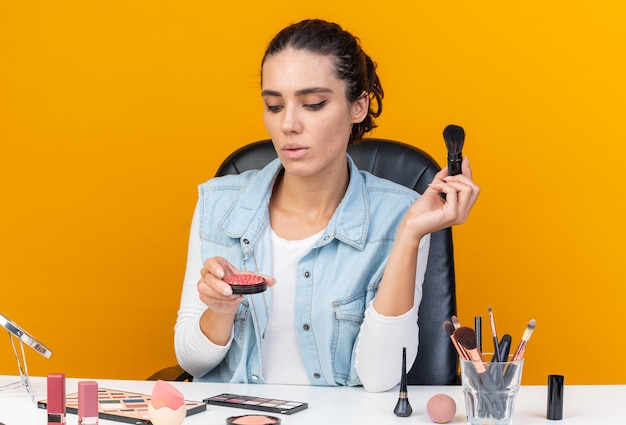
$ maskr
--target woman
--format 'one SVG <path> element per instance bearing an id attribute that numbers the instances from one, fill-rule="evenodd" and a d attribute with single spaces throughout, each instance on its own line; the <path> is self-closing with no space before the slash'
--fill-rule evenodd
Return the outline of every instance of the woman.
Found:
<path id="1" fill-rule="evenodd" d="M 364 53 L 355 37 L 335 24 L 319 20 L 305 20 L 283 29 L 270 43 L 262 61 L 261 83 L 265 123 L 279 157 L 260 171 L 213 179 L 199 187 L 199 199 L 192 223 L 188 264 L 175 332 L 175 346 L 179 364 L 199 380 L 230 382 L 284 383 L 322 385 L 363 385 L 367 391 L 384 391 L 396 385 L 400 376 L 397 356 L 405 346 L 409 363 L 415 359 L 418 342 L 417 316 L 431 232 L 464 222 L 479 194 L 466 159 L 460 176 L 448 176 L 447 168 L 438 173 L 423 196 L 401 186 L 357 170 L 346 151 L 349 144 L 358 143 L 365 133 L 375 128 L 374 119 L 381 113 L 383 92 L 373 61 Z M 243 272 L 263 274 L 270 288 L 265 293 L 237 297 L 221 278 Z"/>

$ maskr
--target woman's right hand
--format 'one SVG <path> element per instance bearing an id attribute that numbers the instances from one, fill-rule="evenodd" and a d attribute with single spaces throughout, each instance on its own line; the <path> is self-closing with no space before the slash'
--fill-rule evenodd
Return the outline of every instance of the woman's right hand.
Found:
<path id="1" fill-rule="evenodd" d="M 240 272 L 225 259 L 221 257 L 213 257 L 206 260 L 201 271 L 201 278 L 197 285 L 200 299 L 207 307 L 200 319 L 200 328 L 204 335 L 215 344 L 225 346 L 228 342 L 231 336 L 235 313 L 243 299 L 243 295 L 233 295 L 231 286 L 222 280 L 226 276 L 234 274 L 248 273 L 250 272 Z M 268 287 L 274 284 L 275 280 L 269 276 L 261 275 L 266 281 Z"/>
<path id="2" fill-rule="evenodd" d="M 222 280 L 226 276 L 235 274 L 250 273 L 240 271 L 233 266 L 225 259 L 221 257 L 213 257 L 206 260 L 201 271 L 202 278 L 198 281 L 197 287 L 201 301 L 211 310 L 216 313 L 231 315 L 235 313 L 243 297 L 240 295 L 233 295 L 231 286 Z M 266 280 L 268 287 L 274 285 L 274 279 L 265 275 L 260 275 Z"/>
<path id="3" fill-rule="evenodd" d="M 198 282 L 197 286 L 200 299 L 210 309 L 217 313 L 232 314 L 236 311 L 243 297 L 238 295 L 233 295 L 231 286 L 222 280 L 225 276 L 240 273 L 236 268 L 231 265 L 228 261 L 221 257 L 213 257 L 206 260 L 201 271 L 201 278 Z"/>

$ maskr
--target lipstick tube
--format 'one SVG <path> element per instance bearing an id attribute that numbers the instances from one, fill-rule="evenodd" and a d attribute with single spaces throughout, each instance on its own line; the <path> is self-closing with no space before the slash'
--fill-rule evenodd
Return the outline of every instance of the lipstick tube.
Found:
<path id="1" fill-rule="evenodd" d="M 98 384 L 94 381 L 80 381 L 78 384 L 78 425 L 98 425 Z"/>
<path id="2" fill-rule="evenodd" d="M 47 407 L 48 425 L 66 424 L 66 400 L 65 381 L 66 379 L 65 374 L 59 373 L 49 374 L 47 378 Z"/>
<path id="3" fill-rule="evenodd" d="M 564 375 L 548 375 L 548 397 L 546 418 L 549 420 L 561 420 L 563 417 L 563 407 L 564 385 Z"/>

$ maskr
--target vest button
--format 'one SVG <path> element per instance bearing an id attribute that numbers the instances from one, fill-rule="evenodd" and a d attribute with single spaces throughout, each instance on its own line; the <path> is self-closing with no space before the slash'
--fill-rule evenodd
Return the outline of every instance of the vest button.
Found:
<path id="1" fill-rule="evenodd" d="M 309 324 L 304 324 L 303 327 L 304 330 L 307 331 L 311 328 L 310 327 Z"/>
<path id="2" fill-rule="evenodd" d="M 251 242 L 247 239 L 243 239 L 243 243 L 247 245 Z"/>
<path id="3" fill-rule="evenodd" d="M 253 381 L 258 381 L 259 379 L 260 378 L 256 375 L 252 375 L 251 378 Z"/>
<path id="4" fill-rule="evenodd" d="M 309 278 L 311 274 L 310 275 L 310 271 L 309 273 L 308 271 L 304 273 L 304 277 L 307 278 Z"/>
<path id="5" fill-rule="evenodd" d="M 321 376 L 321 374 L 319 373 L 314 373 L 313 375 L 315 379 L 319 379 Z"/>

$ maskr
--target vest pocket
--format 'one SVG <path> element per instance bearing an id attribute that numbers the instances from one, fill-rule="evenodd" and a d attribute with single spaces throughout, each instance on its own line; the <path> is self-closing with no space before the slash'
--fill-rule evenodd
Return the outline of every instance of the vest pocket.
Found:
<path id="1" fill-rule="evenodd" d="M 245 330 L 247 321 L 249 314 L 249 305 L 248 301 L 244 299 L 241 302 L 235 315 L 233 333 L 233 337 L 236 341 L 241 342 L 245 336 Z"/>
<path id="2" fill-rule="evenodd" d="M 363 291 L 346 298 L 333 301 L 334 321 L 332 352 L 334 370 L 336 379 L 343 384 L 355 384 L 357 379 L 355 375 L 351 381 L 352 359 L 353 349 L 364 318 L 367 291 Z"/>

